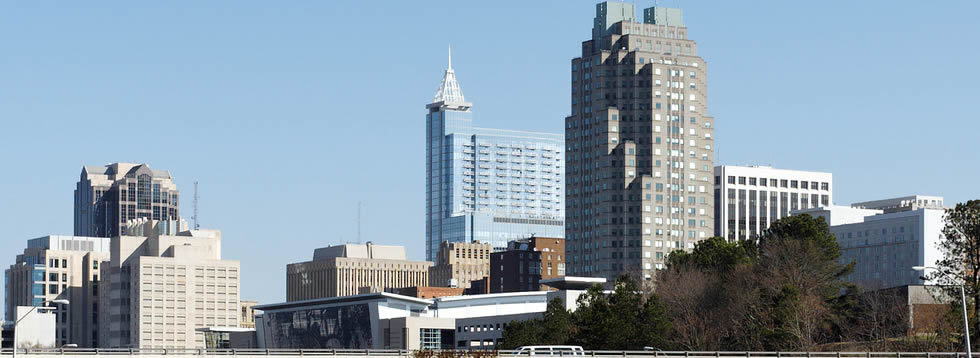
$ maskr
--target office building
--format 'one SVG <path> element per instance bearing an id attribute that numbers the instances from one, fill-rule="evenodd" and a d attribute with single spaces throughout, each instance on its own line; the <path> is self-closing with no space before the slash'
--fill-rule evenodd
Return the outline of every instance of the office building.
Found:
<path id="1" fill-rule="evenodd" d="M 427 105 L 426 152 L 426 259 L 434 262 L 442 241 L 469 243 L 475 240 L 489 243 L 496 248 L 504 248 L 509 240 L 528 237 L 534 234 L 562 238 L 564 221 L 563 139 L 560 134 L 541 133 L 474 127 L 471 103 L 466 101 L 454 74 L 451 60 L 433 102 Z"/>
<path id="2" fill-rule="evenodd" d="M 100 289 L 99 348 L 206 348 L 205 334 L 197 329 L 211 327 L 238 327 L 240 322 L 240 263 L 235 260 L 226 260 L 221 258 L 221 232 L 216 230 L 194 230 L 181 232 L 175 235 L 161 235 L 156 233 L 162 229 L 154 226 L 160 222 L 153 221 L 145 223 L 147 236 L 124 236 L 111 238 L 110 262 L 100 266 L 104 289 Z"/>
<path id="3" fill-rule="evenodd" d="M 471 242 L 467 243 L 443 241 L 440 245 L 440 250 L 436 260 L 436 265 L 430 268 L 429 286 L 438 287 L 455 287 L 467 289 L 471 287 L 471 282 L 489 276 L 490 255 L 494 248 L 489 243 Z"/>
<path id="4" fill-rule="evenodd" d="M 755 239 L 773 222 L 789 215 L 791 211 L 832 205 L 833 178 L 831 173 L 780 169 L 763 166 L 740 166 L 722 165 L 714 168 L 715 183 L 714 187 L 715 203 L 715 236 L 723 237 L 731 241 Z"/>
<path id="5" fill-rule="evenodd" d="M 254 308 L 258 303 L 257 301 L 245 300 L 240 300 L 240 311 L 239 327 L 244 328 L 249 328 L 254 329 L 255 325 Z"/>
<path id="6" fill-rule="evenodd" d="M 55 322 L 54 337 L 56 345 L 76 344 L 80 347 L 97 347 L 97 327 L 100 280 L 100 267 L 109 261 L 109 238 L 63 236 L 52 235 L 28 240 L 27 247 L 22 254 L 17 255 L 15 263 L 5 271 L 5 320 L 15 321 L 15 310 L 22 306 L 36 306 L 55 299 L 68 300 L 69 305 L 58 305 L 50 304 Z"/>
<path id="7" fill-rule="evenodd" d="M 827 219 L 831 224 L 830 229 L 836 237 L 842 252 L 840 260 L 842 264 L 855 263 L 854 271 L 845 280 L 868 289 L 877 289 L 908 285 L 922 285 L 927 283 L 919 278 L 924 274 L 911 268 L 915 266 L 935 266 L 944 257 L 937 245 L 943 238 L 944 217 L 943 197 L 917 195 L 905 197 L 856 203 L 848 207 L 831 206 L 797 211 L 793 215 L 805 213 Z M 861 212 L 869 215 L 858 218 Z"/>
<path id="8" fill-rule="evenodd" d="M 429 269 L 434 265 L 427 261 L 410 261 L 406 259 L 405 248 L 401 246 L 376 245 L 369 242 L 365 244 L 346 244 L 316 249 L 312 261 L 291 264 L 287 265 L 287 301 L 294 301 L 355 295 L 361 292 L 382 292 L 386 289 L 429 285 Z"/>
<path id="9" fill-rule="evenodd" d="M 638 279 L 652 279 L 656 269 L 662 268 L 667 254 L 673 250 L 693 248 L 695 243 L 714 235 L 714 193 L 711 189 L 714 142 L 714 119 L 708 115 L 706 63 L 697 53 L 697 44 L 688 38 L 680 9 L 657 7 L 645 8 L 643 21 L 637 20 L 633 3 L 607 1 L 596 5 L 592 39 L 583 42 L 581 56 L 571 60 L 571 115 L 566 118 L 566 234 L 570 275 L 604 277 L 610 280 L 625 272 Z"/>
<path id="10" fill-rule="evenodd" d="M 564 276 L 566 270 L 564 257 L 566 250 L 564 239 L 556 238 L 533 237 L 528 239 L 511 241 L 506 251 L 491 253 L 490 258 L 491 271 L 490 280 L 490 293 L 514 292 L 548 290 L 547 286 L 542 284 L 541 281 Z"/>
<path id="11" fill-rule="evenodd" d="M 503 329 L 513 321 L 540 318 L 546 309 L 548 301 L 561 297 L 568 310 L 574 310 L 579 296 L 591 285 L 604 283 L 603 279 L 565 277 L 545 281 L 561 290 L 442 297 L 425 299 L 384 292 L 262 305 L 254 308 L 263 312 L 256 319 L 256 331 L 260 348 L 275 349 L 297 348 L 360 349 L 467 349 L 471 348 L 494 349 L 502 337 Z"/>
<path id="12" fill-rule="evenodd" d="M 179 192 L 169 172 L 160 170 L 153 170 L 147 164 L 113 163 L 105 166 L 84 166 L 75 190 L 74 227 L 74 235 L 93 237 L 114 237 L 123 234 L 121 227 L 131 219 L 144 218 L 155 220 L 175 220 L 179 218 Z"/>

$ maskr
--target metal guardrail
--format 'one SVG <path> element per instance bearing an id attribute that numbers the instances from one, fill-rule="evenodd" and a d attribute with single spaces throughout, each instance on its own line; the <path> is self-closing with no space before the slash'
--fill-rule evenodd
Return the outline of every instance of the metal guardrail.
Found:
<path id="1" fill-rule="evenodd" d="M 207 356 L 257 356 L 261 355 L 274 356 L 334 356 L 355 357 L 384 356 L 411 357 L 415 351 L 409 350 L 368 350 L 346 349 L 212 349 L 160 348 L 124 349 L 112 348 L 108 349 L 98 348 L 62 348 L 42 349 L 17 349 L 18 355 L 64 355 L 68 356 L 129 355 L 163 355 L 184 356 L 188 355 Z M 687 351 L 587 351 L 576 353 L 562 353 L 554 356 L 583 357 L 638 357 L 661 358 L 968 358 L 966 354 L 961 352 L 709 352 Z M 502 357 L 527 357 L 527 354 L 519 355 L 514 351 L 500 351 L 496 354 Z M 0 349 L 0 355 L 12 355 L 12 348 Z M 464 357 L 466 350 L 457 350 L 460 357 Z M 548 356 L 542 353 L 535 356 Z M 978 357 L 979 353 L 972 356 Z"/>

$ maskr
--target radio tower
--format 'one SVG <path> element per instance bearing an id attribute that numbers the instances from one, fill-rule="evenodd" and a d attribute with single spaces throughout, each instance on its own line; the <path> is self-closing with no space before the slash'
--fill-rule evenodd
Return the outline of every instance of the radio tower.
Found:
<path id="1" fill-rule="evenodd" d="M 199 222 L 198 201 L 199 201 L 198 187 L 198 183 L 196 180 L 194 183 L 193 210 L 193 216 L 192 218 L 194 222 L 194 230 L 199 230 L 200 227 Z"/>

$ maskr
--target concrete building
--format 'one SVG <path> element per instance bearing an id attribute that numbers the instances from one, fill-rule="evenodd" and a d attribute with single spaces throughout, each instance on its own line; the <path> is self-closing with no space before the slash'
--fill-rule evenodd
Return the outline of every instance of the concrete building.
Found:
<path id="1" fill-rule="evenodd" d="M 316 249 L 312 261 L 291 264 L 287 265 L 287 301 L 294 301 L 354 295 L 362 292 L 362 288 L 368 292 L 382 292 L 386 289 L 429 285 L 429 269 L 434 265 L 427 261 L 410 261 L 406 259 L 405 248 L 401 246 L 376 245 L 369 242 L 365 244 L 346 244 Z"/>
<path id="2" fill-rule="evenodd" d="M 564 276 L 566 270 L 564 257 L 566 250 L 564 239 L 556 238 L 533 237 L 528 239 L 511 241 L 506 251 L 491 253 L 490 292 L 495 293 L 548 290 L 548 286 L 541 283 L 541 281 Z"/>
<path id="3" fill-rule="evenodd" d="M 463 295 L 466 290 L 462 288 L 448 287 L 410 287 L 386 290 L 386 292 L 393 293 L 404 296 L 426 299 L 449 296 L 456 296 Z"/>
<path id="4" fill-rule="evenodd" d="M 551 280 L 553 284 L 564 289 L 557 291 L 540 291 L 445 297 L 423 299 L 384 292 L 255 306 L 263 313 L 258 317 L 256 330 L 260 348 L 278 349 L 289 348 L 386 349 L 435 349 L 470 348 L 493 349 L 502 337 L 503 330 L 511 321 L 539 318 L 546 309 L 548 300 L 561 297 L 569 309 L 574 310 L 577 297 L 593 284 L 602 284 L 604 279 L 566 278 Z"/>
<path id="5" fill-rule="evenodd" d="M 509 240 L 528 237 L 534 234 L 562 238 L 564 221 L 563 138 L 558 134 L 479 128 L 473 126 L 472 103 L 466 101 L 455 77 L 450 58 L 450 62 L 433 102 L 426 106 L 426 259 L 434 262 L 442 241 L 469 243 L 475 240 L 489 243 L 496 248 L 504 248 Z"/>
<path id="6" fill-rule="evenodd" d="M 99 268 L 109 260 L 109 239 L 105 238 L 52 235 L 29 240 L 23 254 L 17 255 L 15 263 L 5 270 L 5 320 L 15 321 L 14 312 L 21 306 L 35 306 L 54 299 L 67 299 L 70 305 L 54 305 L 52 313 L 56 323 L 54 334 L 56 345 L 76 344 L 80 347 L 96 347 L 98 334 L 96 322 L 98 317 L 100 278 Z"/>
<path id="7" fill-rule="evenodd" d="M 99 348 L 202 348 L 206 346 L 204 334 L 196 329 L 210 327 L 238 327 L 240 322 L 240 262 L 221 259 L 221 232 L 216 230 L 198 230 L 186 231 L 173 235 L 158 235 L 153 227 L 159 222 L 149 222 L 145 230 L 150 236 L 122 236 L 111 239 L 110 263 L 100 266 L 104 289 L 100 290 Z"/>
<path id="8" fill-rule="evenodd" d="M 833 178 L 831 173 L 780 169 L 763 166 L 740 166 L 722 165 L 714 168 L 715 183 L 714 187 L 715 203 L 715 236 L 726 237 L 729 241 L 755 239 L 773 222 L 788 215 L 791 211 L 832 205 Z"/>
<path id="9" fill-rule="evenodd" d="M 917 195 L 891 199 L 855 203 L 848 207 L 833 206 L 796 211 L 793 215 L 805 213 L 818 217 L 830 218 L 831 230 L 837 238 L 842 250 L 841 263 L 855 262 L 855 271 L 847 277 L 848 281 L 870 289 L 877 289 L 908 285 L 921 285 L 925 283 L 920 277 L 922 273 L 911 268 L 915 266 L 934 266 L 943 257 L 936 244 L 943 239 L 944 214 L 943 197 Z M 869 213 L 858 221 L 855 216 L 862 212 Z"/>
<path id="10" fill-rule="evenodd" d="M 177 220 L 179 216 L 179 194 L 170 172 L 150 169 L 147 164 L 113 163 L 105 166 L 84 166 L 75 190 L 74 235 L 94 237 L 114 237 L 124 234 L 120 228 L 131 219 L 144 218 L 155 220 Z"/>
<path id="11" fill-rule="evenodd" d="M 643 21 L 637 20 L 633 3 L 608 1 L 597 4 L 592 37 L 582 43 L 581 56 L 571 60 L 571 115 L 566 118 L 566 237 L 568 241 L 569 275 L 613 278 L 626 272 L 638 279 L 652 279 L 656 269 L 663 267 L 667 252 L 688 248 L 714 234 L 714 193 L 711 189 L 714 145 L 714 120 L 707 109 L 706 62 L 697 55 L 697 44 L 688 38 L 680 9 L 657 7 L 645 9 Z"/>
<path id="12" fill-rule="evenodd" d="M 436 287 L 457 287 L 467 289 L 471 287 L 471 281 L 479 280 L 490 275 L 489 265 L 491 252 L 495 249 L 488 243 L 472 242 L 468 243 L 443 241 L 440 245 L 440 249 L 435 266 L 430 268 L 429 281 L 429 286 Z"/>
<path id="13" fill-rule="evenodd" d="M 11 348 L 16 347 L 20 349 L 29 348 L 56 348 L 62 346 L 56 337 L 57 327 L 56 314 L 51 311 L 51 307 L 40 307 L 34 310 L 32 306 L 16 306 L 16 316 L 22 320 L 16 326 L 16 343 L 14 342 L 15 320 L 3 321 L 0 325 L 0 348 Z"/>
<path id="14" fill-rule="evenodd" d="M 255 329 L 255 316 L 254 308 L 258 303 L 257 301 L 245 300 L 240 300 L 240 311 L 239 327 L 244 328 L 248 328 Z"/>

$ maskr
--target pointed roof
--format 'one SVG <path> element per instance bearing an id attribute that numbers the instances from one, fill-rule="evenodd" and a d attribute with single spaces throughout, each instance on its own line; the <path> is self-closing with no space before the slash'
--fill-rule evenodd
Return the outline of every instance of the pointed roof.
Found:
<path id="1" fill-rule="evenodd" d="M 451 62 L 451 46 L 449 52 L 449 62 L 440 86 L 434 98 L 433 102 L 443 102 L 447 104 L 461 104 L 465 102 L 464 96 L 458 83 L 455 77 Z"/>

